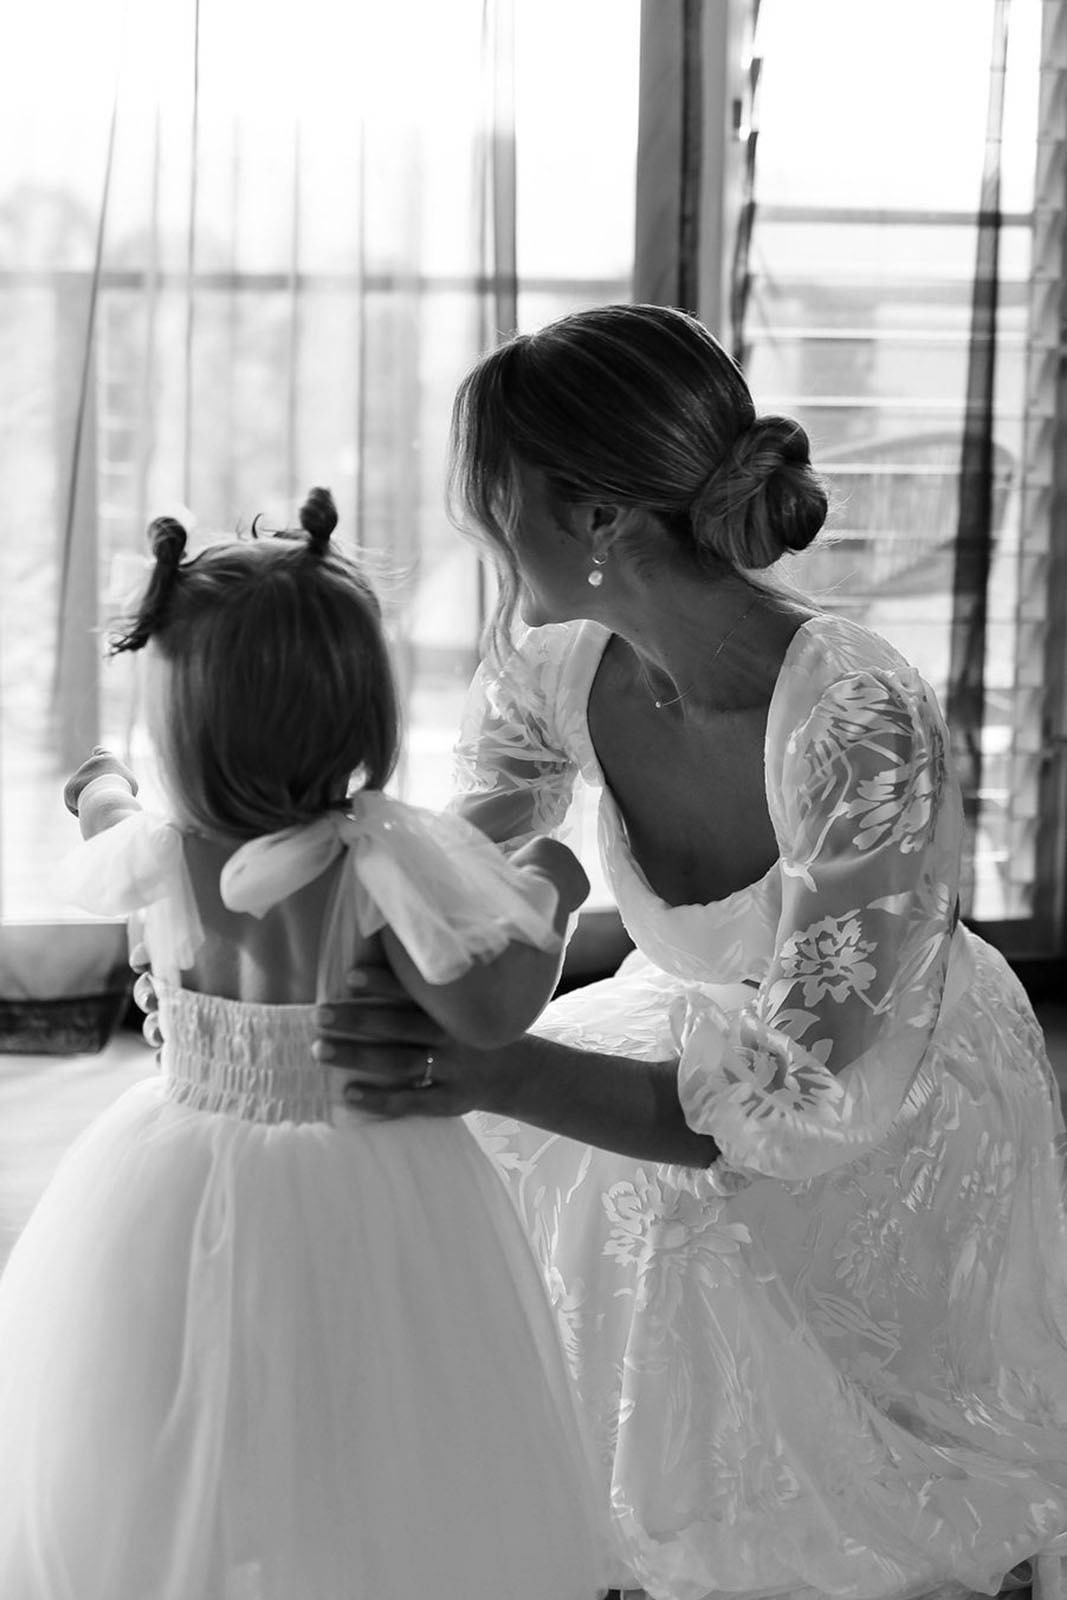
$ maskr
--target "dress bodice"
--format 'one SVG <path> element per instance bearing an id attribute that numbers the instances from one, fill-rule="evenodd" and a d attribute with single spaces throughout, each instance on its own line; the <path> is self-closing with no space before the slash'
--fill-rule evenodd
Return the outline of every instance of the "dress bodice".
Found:
<path id="1" fill-rule="evenodd" d="M 717 901 L 672 906 L 655 893 L 631 851 L 624 822 L 602 772 L 589 729 L 588 706 L 592 685 L 612 634 L 596 622 L 533 629 L 506 669 L 492 676 L 484 667 L 475 682 L 458 752 L 459 786 L 458 808 L 498 840 L 518 844 L 533 832 L 561 827 L 578 777 L 594 795 L 598 809 L 598 845 L 607 878 L 624 924 L 639 949 L 664 970 L 690 982 L 762 981 L 767 972 L 782 914 L 783 861 L 789 862 L 794 841 L 786 795 L 781 790 L 783 767 L 804 724 L 816 714 L 826 690 L 841 680 L 879 674 L 892 678 L 921 711 L 941 721 L 929 689 L 893 647 L 873 633 L 842 619 L 819 615 L 800 626 L 785 654 L 768 711 L 764 758 L 768 803 L 782 855 L 761 878 Z M 878 708 L 863 694 L 838 708 L 837 744 L 849 736 L 848 718 L 875 721 Z M 833 705 L 823 710 L 823 722 L 835 715 Z"/>
<path id="2" fill-rule="evenodd" d="M 561 944 L 555 924 L 557 891 L 544 875 L 511 863 L 477 830 L 458 817 L 419 810 L 374 790 L 350 795 L 346 808 L 244 843 L 227 859 L 217 886 L 221 903 L 231 912 L 259 918 L 337 864 L 319 939 L 316 1000 L 342 995 L 357 932 L 366 938 L 387 925 L 422 978 L 430 985 L 448 985 L 478 962 L 492 963 L 514 940 L 554 954 Z M 314 1005 L 250 1002 L 185 988 L 204 935 L 199 904 L 186 864 L 182 832 L 175 823 L 135 809 L 116 825 L 82 842 L 60 867 L 72 900 L 95 913 L 143 913 L 144 934 L 160 999 L 164 1085 L 168 1097 L 198 1109 L 228 1113 L 259 1122 L 331 1122 L 330 1074 L 313 1057 Z M 291 993 L 281 982 L 271 990 L 271 973 L 259 972 L 266 993 Z"/>
<path id="3" fill-rule="evenodd" d="M 625 824 L 599 764 L 587 721 L 591 688 L 611 633 L 596 622 L 534 629 L 515 658 L 495 681 L 483 670 L 475 684 L 458 752 L 459 784 L 458 809 L 500 841 L 515 847 L 535 832 L 561 828 L 571 800 L 573 780 L 578 777 L 596 799 L 598 846 L 605 874 L 624 925 L 640 950 L 662 969 L 690 982 L 732 982 L 763 977 L 780 911 L 780 874 L 778 862 L 759 880 L 718 901 L 672 906 L 655 893 L 632 853 Z"/>
<path id="4" fill-rule="evenodd" d="M 690 1127 L 713 1136 L 732 1165 L 792 1178 L 830 1169 L 881 1137 L 893 1118 L 936 1028 L 944 997 L 958 995 L 968 966 L 965 940 L 955 937 L 962 815 L 959 790 L 947 761 L 948 733 L 932 690 L 889 643 L 848 620 L 816 615 L 798 629 L 785 652 L 768 708 L 764 755 L 766 800 L 780 855 L 765 877 L 715 903 L 670 906 L 655 894 L 631 853 L 620 812 L 603 780 L 586 715 L 591 687 L 610 634 L 593 622 L 535 628 L 503 667 L 484 667 L 476 678 L 458 751 L 460 812 L 499 841 L 512 843 L 562 825 L 578 778 L 598 795 L 600 852 L 624 922 L 640 953 L 679 988 L 674 1045 L 680 1059 L 679 1094 Z"/>
<path id="5" fill-rule="evenodd" d="M 331 1122 L 331 1073 L 312 1054 L 314 1008 L 309 1005 L 272 1005 L 244 1002 L 178 988 L 157 981 L 160 1001 L 160 1023 L 164 1041 L 160 1063 L 167 1097 L 198 1110 L 224 1113 L 257 1122 Z"/>
<path id="6" fill-rule="evenodd" d="M 587 638 L 582 638 L 566 691 L 576 701 L 571 735 L 583 779 L 598 796 L 598 844 L 605 871 L 622 920 L 638 948 L 663 970 L 691 983 L 760 981 L 765 974 L 781 909 L 780 863 L 776 862 L 760 879 L 716 901 L 671 905 L 654 891 L 631 850 L 626 826 L 599 764 L 587 722 L 591 686 L 609 637 L 605 629 L 590 630 Z"/>

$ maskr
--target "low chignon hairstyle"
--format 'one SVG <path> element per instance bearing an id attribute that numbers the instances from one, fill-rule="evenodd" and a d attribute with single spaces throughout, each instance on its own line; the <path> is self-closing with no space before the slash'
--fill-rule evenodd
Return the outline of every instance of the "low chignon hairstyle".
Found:
<path id="1" fill-rule="evenodd" d="M 338 513 L 328 489 L 312 489 L 300 512 L 300 528 L 281 535 L 213 543 L 185 561 L 186 530 L 172 518 L 156 519 L 147 532 L 156 563 L 137 612 L 111 644 L 112 653 L 139 649 L 151 642 L 163 665 L 158 703 L 149 702 L 149 726 L 168 787 L 186 822 L 210 832 L 249 838 L 307 821 L 341 802 L 355 773 L 366 788 L 383 788 L 396 762 L 399 738 L 397 697 L 377 596 L 355 563 L 330 543 Z"/>
<path id="2" fill-rule="evenodd" d="M 540 469 L 561 516 L 575 503 L 596 501 L 643 508 L 655 514 L 669 537 L 707 569 L 722 564 L 742 571 L 768 567 L 788 551 L 803 550 L 821 529 L 829 509 L 826 489 L 812 468 L 807 434 L 798 421 L 757 412 L 739 366 L 696 318 L 671 308 L 641 304 L 604 306 L 568 315 L 532 334 L 518 334 L 483 357 L 460 384 L 453 409 L 449 489 L 452 520 L 487 544 L 500 576 L 498 606 L 488 631 L 491 650 L 505 652 L 521 578 L 515 543 L 522 467 Z"/>

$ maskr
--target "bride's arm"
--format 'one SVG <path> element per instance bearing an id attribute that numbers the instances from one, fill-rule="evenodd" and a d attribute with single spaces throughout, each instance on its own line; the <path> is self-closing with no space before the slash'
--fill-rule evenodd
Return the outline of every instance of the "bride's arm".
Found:
<path id="1" fill-rule="evenodd" d="M 672 1059 L 652 1062 L 578 1049 L 530 1034 L 492 1054 L 484 1109 L 638 1159 L 702 1168 L 716 1161 L 720 1151 L 712 1138 L 694 1133 L 685 1122 L 677 1092 L 677 1062 Z"/>
<path id="2" fill-rule="evenodd" d="M 677 1096 L 677 1060 L 650 1061 L 578 1049 L 530 1034 L 494 1049 L 479 1049 L 450 1040 L 434 1020 L 414 1007 L 399 981 L 386 969 L 365 969 L 353 978 L 358 985 L 346 1004 L 320 1008 L 317 1055 L 340 1073 L 349 1104 L 385 1118 L 419 1114 L 454 1116 L 479 1109 L 520 1120 L 579 1141 L 649 1161 L 705 1168 L 718 1158 L 718 1148 L 713 1138 L 695 1133 L 686 1125 Z M 431 1089 L 406 1087 L 418 1078 L 429 1054 L 433 1059 Z"/>

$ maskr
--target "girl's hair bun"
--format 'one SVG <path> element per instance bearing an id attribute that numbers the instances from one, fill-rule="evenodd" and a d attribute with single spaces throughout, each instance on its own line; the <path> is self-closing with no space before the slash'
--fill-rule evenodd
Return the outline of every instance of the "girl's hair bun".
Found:
<path id="1" fill-rule="evenodd" d="M 338 522 L 338 515 L 335 503 L 329 489 L 322 487 L 314 487 L 309 492 L 299 514 L 300 524 L 308 536 L 309 547 L 317 555 L 325 554 L 329 546 L 330 538 Z"/>
<path id="2" fill-rule="evenodd" d="M 153 555 L 159 565 L 166 568 L 177 568 L 187 545 L 187 534 L 185 528 L 174 517 L 162 516 L 153 521 L 148 527 L 147 534 Z"/>
<path id="3" fill-rule="evenodd" d="M 147 536 L 155 563 L 145 592 L 134 616 L 130 618 L 124 631 L 111 639 L 111 653 L 138 650 L 165 627 L 181 571 L 180 563 L 187 544 L 187 533 L 182 524 L 171 516 L 161 516 L 152 521 L 147 530 Z"/>
<path id="4" fill-rule="evenodd" d="M 826 488 L 811 466 L 809 439 L 803 427 L 793 419 L 775 415 L 759 416 L 738 437 L 726 457 L 695 498 L 690 512 L 697 547 L 738 567 L 753 569 L 770 566 L 788 551 L 801 551 L 815 538 L 825 522 L 829 504 Z"/>

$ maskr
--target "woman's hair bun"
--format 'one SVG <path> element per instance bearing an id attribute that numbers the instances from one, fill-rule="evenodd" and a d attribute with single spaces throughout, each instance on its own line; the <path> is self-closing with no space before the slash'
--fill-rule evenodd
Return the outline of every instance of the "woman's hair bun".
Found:
<path id="1" fill-rule="evenodd" d="M 724 460 L 695 497 L 690 511 L 697 547 L 737 567 L 752 569 L 770 566 L 788 551 L 800 551 L 812 542 L 824 524 L 829 504 L 826 488 L 811 466 L 809 439 L 803 427 L 793 419 L 775 415 L 759 416 L 739 435 Z"/>
<path id="2" fill-rule="evenodd" d="M 309 545 L 313 552 L 322 555 L 328 550 L 330 538 L 338 522 L 338 514 L 331 492 L 325 487 L 314 487 L 309 492 L 299 514 L 300 524 L 308 536 Z"/>
<path id="3" fill-rule="evenodd" d="M 162 516 L 153 520 L 147 531 L 148 538 L 154 558 L 160 566 L 176 569 L 186 548 L 187 540 L 187 531 L 174 517 Z"/>

